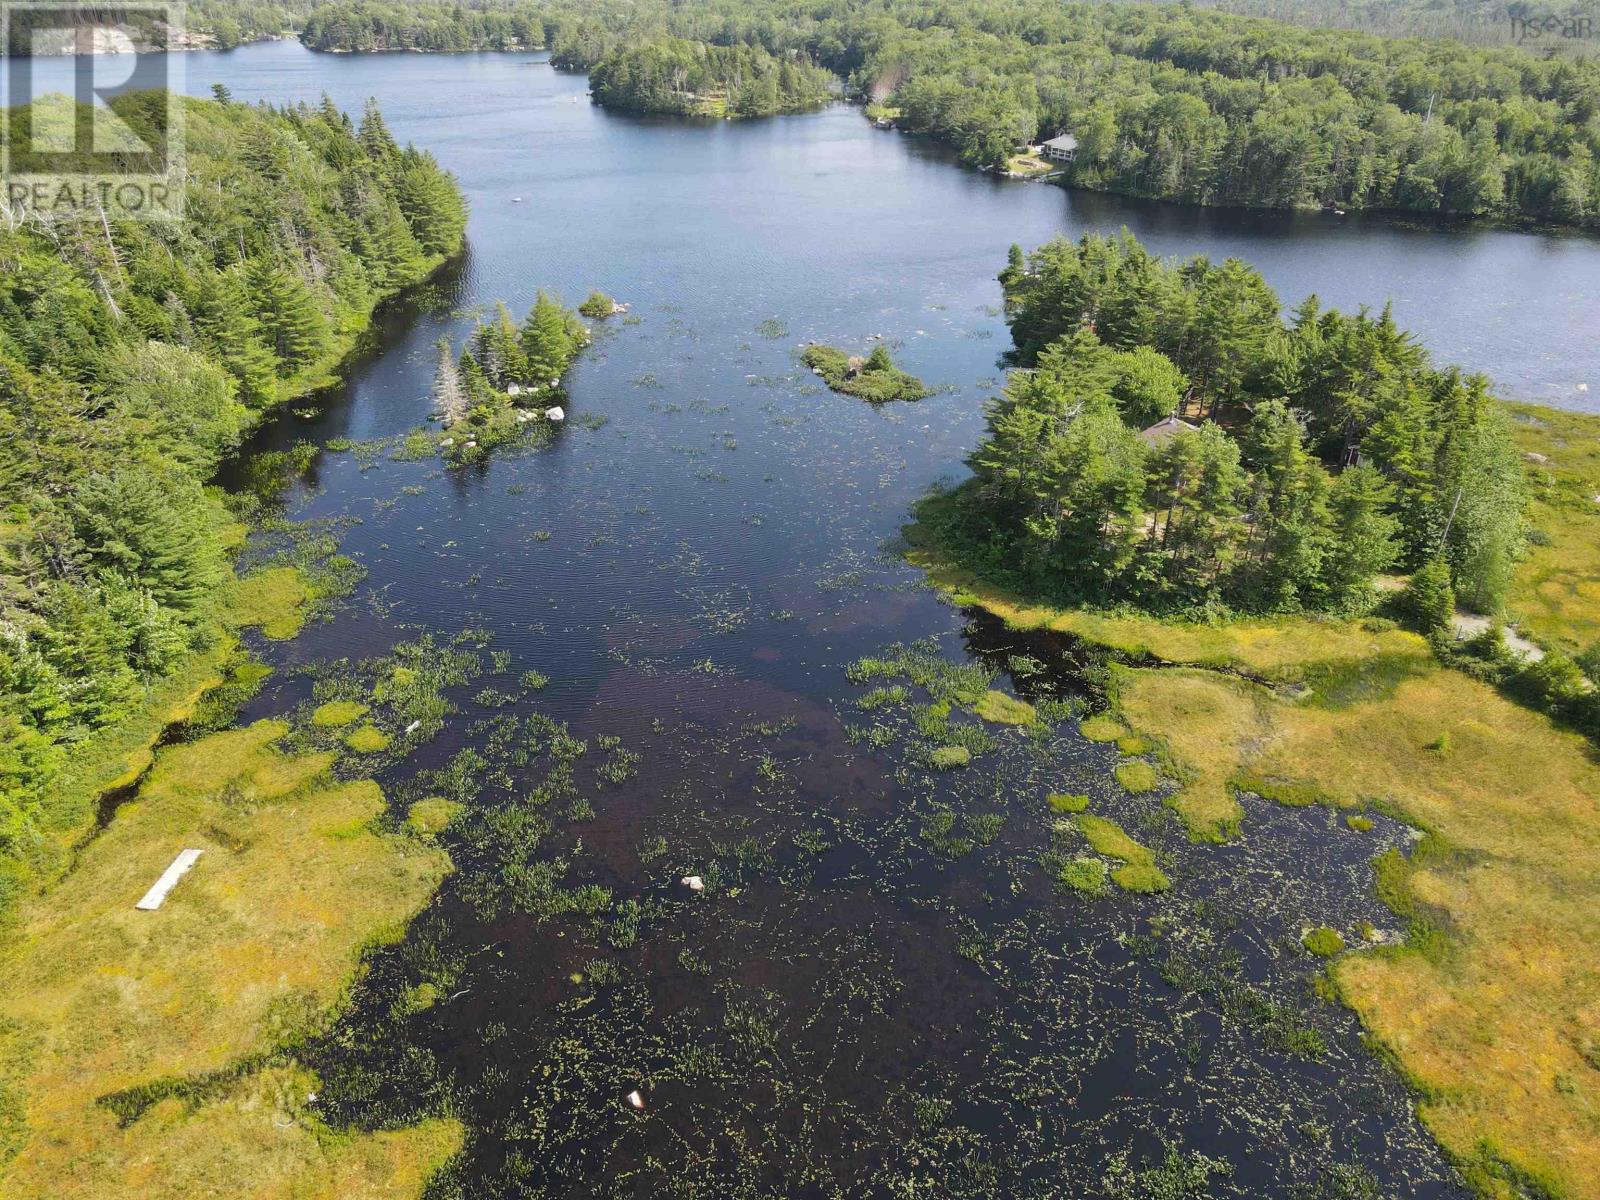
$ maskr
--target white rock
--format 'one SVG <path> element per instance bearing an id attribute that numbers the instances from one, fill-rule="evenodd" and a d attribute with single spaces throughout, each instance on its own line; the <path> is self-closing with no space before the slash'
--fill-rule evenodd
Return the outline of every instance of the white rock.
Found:
<path id="1" fill-rule="evenodd" d="M 565 414 L 563 408 L 559 406 L 553 406 L 546 409 L 544 414 L 547 419 L 553 422 L 559 422 L 564 421 Z"/>
<path id="2" fill-rule="evenodd" d="M 698 875 L 684 876 L 681 883 L 692 891 L 697 893 L 703 891 L 705 886 L 702 878 Z"/>
<path id="3" fill-rule="evenodd" d="M 1581 382 L 1577 384 L 1577 390 L 1584 393 L 1588 392 L 1589 386 L 1587 382 Z"/>
<path id="4" fill-rule="evenodd" d="M 507 386 L 507 395 L 516 396 L 521 394 L 522 388 L 520 384 L 513 382 Z"/>
<path id="5" fill-rule="evenodd" d="M 465 443 L 465 448 L 476 448 L 478 444 L 475 440 L 470 440 Z"/>
<path id="6" fill-rule="evenodd" d="M 441 446 L 446 448 L 451 447 L 455 444 L 453 438 L 445 438 L 440 443 Z"/>
<path id="7" fill-rule="evenodd" d="M 643 1111 L 645 1107 L 645 1100 L 643 1094 L 637 1089 L 627 1094 L 626 1101 L 629 1106 L 637 1111 Z"/>
<path id="8" fill-rule="evenodd" d="M 415 732 L 421 725 L 421 720 L 415 720 L 409 724 L 405 730 L 405 734 L 408 735 Z"/>

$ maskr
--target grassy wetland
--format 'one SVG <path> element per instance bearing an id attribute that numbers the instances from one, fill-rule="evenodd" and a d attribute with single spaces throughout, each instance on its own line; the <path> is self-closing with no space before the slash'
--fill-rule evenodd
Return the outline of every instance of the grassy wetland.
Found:
<path id="1" fill-rule="evenodd" d="M 13 986 L 0 1001 L 0 1195 L 516 1198 L 571 1195 L 1340 1198 L 1594 1195 L 1596 1036 L 1592 933 L 1595 767 L 1590 745 L 1517 697 L 1514 675 L 1445 666 L 1434 643 L 1369 613 L 1175 621 L 1124 608 L 1038 603 L 960 568 L 904 521 L 931 488 L 959 477 L 1002 380 L 1007 327 L 993 275 L 1018 224 L 1040 241 L 1063 223 L 1059 196 L 957 172 L 843 112 L 689 130 L 576 104 L 585 81 L 509 57 L 326 60 L 306 87 L 380 96 L 396 131 L 438 134 L 439 95 L 473 97 L 546 167 L 535 182 L 502 137 L 461 137 L 451 159 L 474 203 L 468 252 L 389 309 L 333 391 L 264 423 L 215 482 L 252 530 L 237 551 L 230 638 L 153 694 L 151 719 L 66 769 L 85 799 L 54 840 L 60 879 L 29 893 L 4 946 Z M 559 378 L 565 418 L 473 456 L 441 454 L 435 387 L 443 339 L 455 364 L 502 296 L 512 313 L 600 288 L 625 300 Z M 1534 495 L 1531 537 L 1505 608 L 1527 634 L 1578 653 L 1589 643 L 1587 525 L 1593 425 L 1540 410 L 1512 425 Z M 880 329 L 902 369 L 945 386 L 916 405 L 867 404 L 829 390 L 796 356 L 806 344 L 848 344 Z M 244 51 L 204 61 L 248 101 L 282 84 Z M 131 906 L 183 847 L 204 852 L 156 913 Z M 751 189 L 816 238 L 774 238 Z M 1444 233 L 1394 235 L 1420 254 Z"/>

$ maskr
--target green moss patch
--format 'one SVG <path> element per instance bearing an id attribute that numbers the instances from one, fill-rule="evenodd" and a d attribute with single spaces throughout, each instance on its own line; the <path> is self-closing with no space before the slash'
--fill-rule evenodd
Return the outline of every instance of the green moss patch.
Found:
<path id="1" fill-rule="evenodd" d="M 1114 775 L 1120 785 L 1131 794 L 1139 794 L 1154 791 L 1159 784 L 1159 774 L 1150 763 L 1136 759 L 1118 765 L 1114 771 Z"/>
<path id="2" fill-rule="evenodd" d="M 999 691 L 989 689 L 972 708 L 974 714 L 987 721 L 1000 724 L 1017 725 L 1033 724 L 1038 716 L 1032 704 Z"/>
<path id="3" fill-rule="evenodd" d="M 345 739 L 345 744 L 352 750 L 359 753 L 375 753 L 386 749 L 390 743 L 390 737 L 375 726 L 367 724 L 351 732 Z"/>
<path id="4" fill-rule="evenodd" d="M 1123 723 L 1108 714 L 1098 714 L 1080 722 L 1079 731 L 1082 736 L 1091 741 L 1110 743 L 1129 735 L 1129 731 Z"/>
<path id="5" fill-rule="evenodd" d="M 1047 803 L 1051 811 L 1058 813 L 1083 813 L 1088 807 L 1090 801 L 1088 795 L 1078 794 L 1055 793 L 1047 796 Z"/>
<path id="6" fill-rule="evenodd" d="M 309 589 L 302 573 L 296 567 L 280 567 L 261 571 L 236 581 L 229 590 L 225 611 L 226 619 L 236 626 L 259 628 L 265 637 L 274 640 L 287 640 L 296 637 L 303 625 L 305 607 L 310 597 Z"/>
<path id="7" fill-rule="evenodd" d="M 1108 867 L 1101 859 L 1090 857 L 1079 857 L 1068 861 L 1061 866 L 1057 874 L 1057 883 L 1083 895 L 1100 895 L 1105 892 L 1110 874 Z"/>
<path id="8" fill-rule="evenodd" d="M 1128 863 L 1111 872 L 1111 878 L 1122 890 L 1146 894 L 1158 893 L 1167 890 L 1170 886 L 1170 878 L 1152 863 Z"/>
<path id="9" fill-rule="evenodd" d="M 967 766 L 971 760 L 971 753 L 965 746 L 942 746 L 934 749 L 929 756 L 930 764 L 940 770 L 949 770 Z"/>
<path id="10" fill-rule="evenodd" d="M 1084 813 L 1076 818 L 1077 826 L 1096 853 L 1122 861 L 1124 865 L 1111 872 L 1111 880 L 1124 890 L 1147 893 L 1163 891 L 1170 886 L 1170 879 L 1155 865 L 1153 852 L 1129 836 L 1114 820 Z"/>
<path id="11" fill-rule="evenodd" d="M 368 711 L 367 706 L 354 701 L 333 701 L 321 705 L 312 713 L 311 720 L 313 725 L 325 728 L 333 728 L 348 725 L 365 715 Z"/>
<path id="12" fill-rule="evenodd" d="M 438 796 L 430 796 L 414 802 L 409 810 L 405 824 L 408 831 L 425 836 L 431 836 L 443 831 L 463 808 L 460 803 Z"/>
<path id="13" fill-rule="evenodd" d="M 1302 942 L 1308 952 L 1319 957 L 1330 957 L 1339 953 L 1345 948 L 1345 941 L 1337 931 L 1327 927 L 1318 927 L 1303 934 Z"/>

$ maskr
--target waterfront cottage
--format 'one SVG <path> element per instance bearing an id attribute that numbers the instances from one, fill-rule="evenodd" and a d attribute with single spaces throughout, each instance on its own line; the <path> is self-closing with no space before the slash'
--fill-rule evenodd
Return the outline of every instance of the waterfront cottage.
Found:
<path id="1" fill-rule="evenodd" d="M 1054 161 L 1069 163 L 1074 162 L 1078 144 L 1076 137 L 1070 134 L 1063 134 L 1041 143 L 1040 152 L 1044 158 Z"/>
<path id="2" fill-rule="evenodd" d="M 1182 432 L 1196 432 L 1198 427 L 1189 423 L 1174 415 L 1171 415 L 1139 432 L 1138 437 L 1148 446 L 1159 446 Z"/>

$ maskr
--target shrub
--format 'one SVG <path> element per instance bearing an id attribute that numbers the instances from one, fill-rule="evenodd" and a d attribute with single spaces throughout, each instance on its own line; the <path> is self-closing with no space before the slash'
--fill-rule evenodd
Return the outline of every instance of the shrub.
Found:
<path id="1" fill-rule="evenodd" d="M 1440 636 L 1450 630 L 1455 610 L 1455 598 L 1447 562 L 1441 557 L 1435 557 L 1414 573 L 1397 599 L 1396 608 L 1404 620 L 1419 632 L 1429 637 Z"/>

